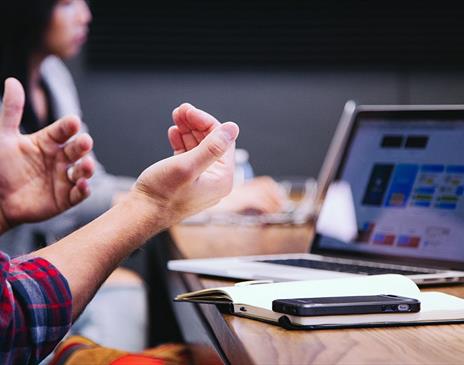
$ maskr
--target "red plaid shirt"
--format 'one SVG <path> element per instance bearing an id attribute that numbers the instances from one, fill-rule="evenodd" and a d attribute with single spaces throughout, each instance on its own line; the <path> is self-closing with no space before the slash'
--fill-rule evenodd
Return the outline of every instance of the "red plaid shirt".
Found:
<path id="1" fill-rule="evenodd" d="M 22 364 L 37 363 L 53 350 L 69 329 L 71 324 L 71 315 L 72 299 L 70 290 L 66 280 L 53 265 L 44 259 L 27 257 L 12 260 L 0 251 L 0 364 Z"/>

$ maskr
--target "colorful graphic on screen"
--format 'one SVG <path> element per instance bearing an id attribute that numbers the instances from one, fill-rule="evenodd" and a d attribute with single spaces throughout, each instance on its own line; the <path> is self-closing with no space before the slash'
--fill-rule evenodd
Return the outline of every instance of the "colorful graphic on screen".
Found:
<path id="1" fill-rule="evenodd" d="M 464 120 L 452 121 L 417 120 L 400 123 L 396 121 L 373 121 L 365 120 L 360 122 L 349 147 L 339 179 L 350 184 L 358 228 L 358 237 L 352 242 L 342 242 L 326 234 L 319 240 L 319 246 L 334 249 L 350 250 L 407 257 L 439 259 L 464 262 L 463 236 L 464 230 Z"/>

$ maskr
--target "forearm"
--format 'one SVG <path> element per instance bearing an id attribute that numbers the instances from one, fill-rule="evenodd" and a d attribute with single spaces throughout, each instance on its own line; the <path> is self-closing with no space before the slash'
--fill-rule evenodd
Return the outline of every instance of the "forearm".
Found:
<path id="1" fill-rule="evenodd" d="M 161 221 L 155 218 L 161 216 L 155 212 L 152 206 L 148 207 L 142 199 L 126 199 L 92 222 L 54 244 L 35 252 L 34 255 L 42 257 L 56 266 L 67 280 L 73 296 L 73 318 L 79 315 L 99 287 L 123 259 L 139 247 L 151 237 L 166 227 Z"/>

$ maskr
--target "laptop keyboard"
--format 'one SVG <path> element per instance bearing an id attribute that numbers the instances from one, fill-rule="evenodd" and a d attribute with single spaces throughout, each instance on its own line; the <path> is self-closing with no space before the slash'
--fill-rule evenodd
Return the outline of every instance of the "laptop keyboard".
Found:
<path id="1" fill-rule="evenodd" d="M 428 274 L 438 272 L 431 270 L 411 270 L 395 268 L 370 266 L 332 262 L 304 259 L 286 259 L 282 260 L 260 260 L 259 262 L 300 267 L 307 268 L 324 270 L 369 275 L 390 274 L 388 273 L 407 275 Z"/>

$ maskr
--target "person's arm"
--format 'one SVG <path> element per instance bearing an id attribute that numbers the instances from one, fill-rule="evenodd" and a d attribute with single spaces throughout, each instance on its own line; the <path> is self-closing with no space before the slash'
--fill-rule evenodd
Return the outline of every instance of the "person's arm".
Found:
<path id="1" fill-rule="evenodd" d="M 210 134 L 200 133 L 196 128 L 196 117 L 202 122 L 207 114 L 196 109 L 189 113 L 192 117 L 192 126 L 182 132 L 183 137 L 189 140 L 189 146 L 182 151 L 176 148 L 177 154 L 153 165 L 144 171 L 126 198 L 96 220 L 54 244 L 33 253 L 54 264 L 67 279 L 73 296 L 73 318 L 79 314 L 105 279 L 123 259 L 155 234 L 186 217 L 215 204 L 231 190 L 233 176 L 235 140 L 238 134 L 238 128 L 234 123 L 217 124 Z M 170 139 L 173 144 L 171 129 Z M 188 133 L 195 141 L 188 138 Z"/>
<path id="2" fill-rule="evenodd" d="M 143 172 L 126 198 L 106 213 L 91 223 L 53 245 L 20 259 L 21 263 L 14 271 L 8 266 L 9 261 L 4 259 L 5 264 L 0 265 L 2 303 L 6 303 L 1 312 L 0 336 L 2 341 L 0 360 L 11 358 L 20 363 L 37 362 L 61 339 L 70 324 L 70 300 L 72 296 L 72 318 L 76 318 L 90 300 L 99 286 L 122 259 L 145 242 L 151 236 L 184 218 L 214 204 L 231 190 L 233 175 L 233 156 L 238 127 L 233 123 L 225 123 L 216 127 L 205 139 L 199 138 L 196 146 L 190 145 L 185 152 L 156 163 Z M 11 331 L 12 323 L 17 323 L 21 331 Z M 191 114 L 202 117 L 200 111 L 194 110 Z M 194 130 L 182 134 L 193 134 Z"/>

